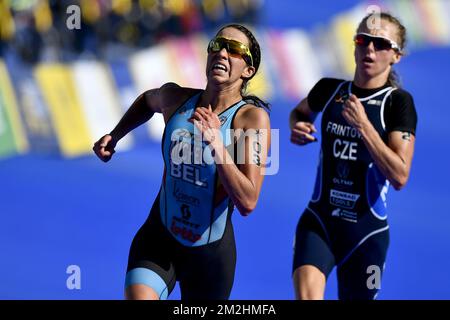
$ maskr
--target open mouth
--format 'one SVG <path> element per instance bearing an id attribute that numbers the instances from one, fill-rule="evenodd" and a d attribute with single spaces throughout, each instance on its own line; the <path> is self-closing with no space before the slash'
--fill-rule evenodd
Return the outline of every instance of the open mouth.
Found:
<path id="1" fill-rule="evenodd" d="M 215 63 L 212 68 L 212 70 L 217 70 L 226 72 L 228 70 L 226 66 L 220 63 Z"/>
<path id="2" fill-rule="evenodd" d="M 375 61 L 373 59 L 369 57 L 365 57 L 363 60 L 363 62 L 368 63 L 372 63 Z"/>

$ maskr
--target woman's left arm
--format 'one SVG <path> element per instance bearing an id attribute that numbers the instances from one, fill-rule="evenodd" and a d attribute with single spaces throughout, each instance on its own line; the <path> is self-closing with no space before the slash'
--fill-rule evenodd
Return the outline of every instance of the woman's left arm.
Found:
<path id="1" fill-rule="evenodd" d="M 243 216 L 247 216 L 255 209 L 263 182 L 267 157 L 270 144 L 270 122 L 267 112 L 263 109 L 252 106 L 244 106 L 242 110 L 238 112 L 234 120 L 234 131 L 237 138 L 237 165 L 224 144 L 218 131 L 220 127 L 220 122 L 216 114 L 212 112 L 210 108 L 198 108 L 193 117 L 194 122 L 202 133 L 205 139 L 209 142 L 215 153 L 215 161 L 220 179 L 225 189 L 235 205 Z"/>
<path id="2" fill-rule="evenodd" d="M 387 145 L 382 139 L 369 120 L 364 108 L 359 100 L 355 95 L 351 95 L 345 103 L 342 114 L 348 123 L 359 131 L 368 150 L 375 163 L 380 170 L 390 182 L 397 191 L 404 187 L 409 177 L 410 170 L 414 151 L 415 136 L 409 132 L 399 131 L 393 131 L 389 133 Z"/>

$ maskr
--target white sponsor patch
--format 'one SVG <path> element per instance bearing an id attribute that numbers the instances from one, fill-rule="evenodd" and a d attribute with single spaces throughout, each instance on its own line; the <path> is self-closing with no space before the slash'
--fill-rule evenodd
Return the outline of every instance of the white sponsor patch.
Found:
<path id="1" fill-rule="evenodd" d="M 368 103 L 368 105 L 374 105 L 381 106 L 382 102 L 383 101 L 377 100 L 370 100 L 366 103 Z"/>
<path id="2" fill-rule="evenodd" d="M 331 189 L 330 192 L 330 203 L 336 206 L 346 208 L 350 208 L 350 209 L 354 208 L 356 201 L 359 199 L 360 195 L 358 194 L 354 194 Z"/>

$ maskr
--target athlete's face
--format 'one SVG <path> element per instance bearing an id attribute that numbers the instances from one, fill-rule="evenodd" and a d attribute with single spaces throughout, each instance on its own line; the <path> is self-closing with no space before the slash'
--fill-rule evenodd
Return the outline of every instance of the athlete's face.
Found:
<path id="1" fill-rule="evenodd" d="M 207 64 L 206 68 L 207 80 L 219 85 L 222 84 L 229 85 L 236 84 L 240 87 L 243 78 L 249 78 L 255 72 L 255 68 L 247 62 L 250 59 L 244 59 L 242 55 L 231 52 L 228 52 L 226 48 L 223 48 L 218 51 L 210 51 L 208 54 Z M 217 37 L 221 37 L 232 40 L 238 41 L 248 47 L 250 46 L 247 36 L 239 30 L 231 27 L 221 30 L 217 35 Z"/>
<path id="2" fill-rule="evenodd" d="M 401 53 L 389 47 L 384 47 L 380 45 L 376 44 L 372 41 L 369 43 L 363 41 L 362 44 L 355 44 L 355 60 L 357 68 L 357 73 L 364 78 L 371 78 L 381 76 L 386 76 L 386 81 L 392 65 L 399 62 L 401 57 Z M 382 19 L 380 24 L 380 28 L 375 28 L 369 29 L 367 25 L 364 24 L 361 28 L 358 29 L 358 34 L 363 33 L 391 40 L 399 44 L 400 40 L 398 34 L 398 29 L 396 25 L 386 20 Z"/>

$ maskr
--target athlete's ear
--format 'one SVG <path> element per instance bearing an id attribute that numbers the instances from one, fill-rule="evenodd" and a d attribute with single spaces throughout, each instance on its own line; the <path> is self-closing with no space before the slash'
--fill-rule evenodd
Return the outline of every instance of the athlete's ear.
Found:
<path id="1" fill-rule="evenodd" d="M 249 66 L 247 65 L 244 70 L 242 74 L 242 77 L 247 79 L 251 77 L 255 74 L 256 70 L 255 67 L 251 66 Z"/>
<path id="2" fill-rule="evenodd" d="M 399 63 L 402 57 L 402 53 L 400 53 L 396 52 L 394 55 L 390 64 L 393 65 Z"/>

